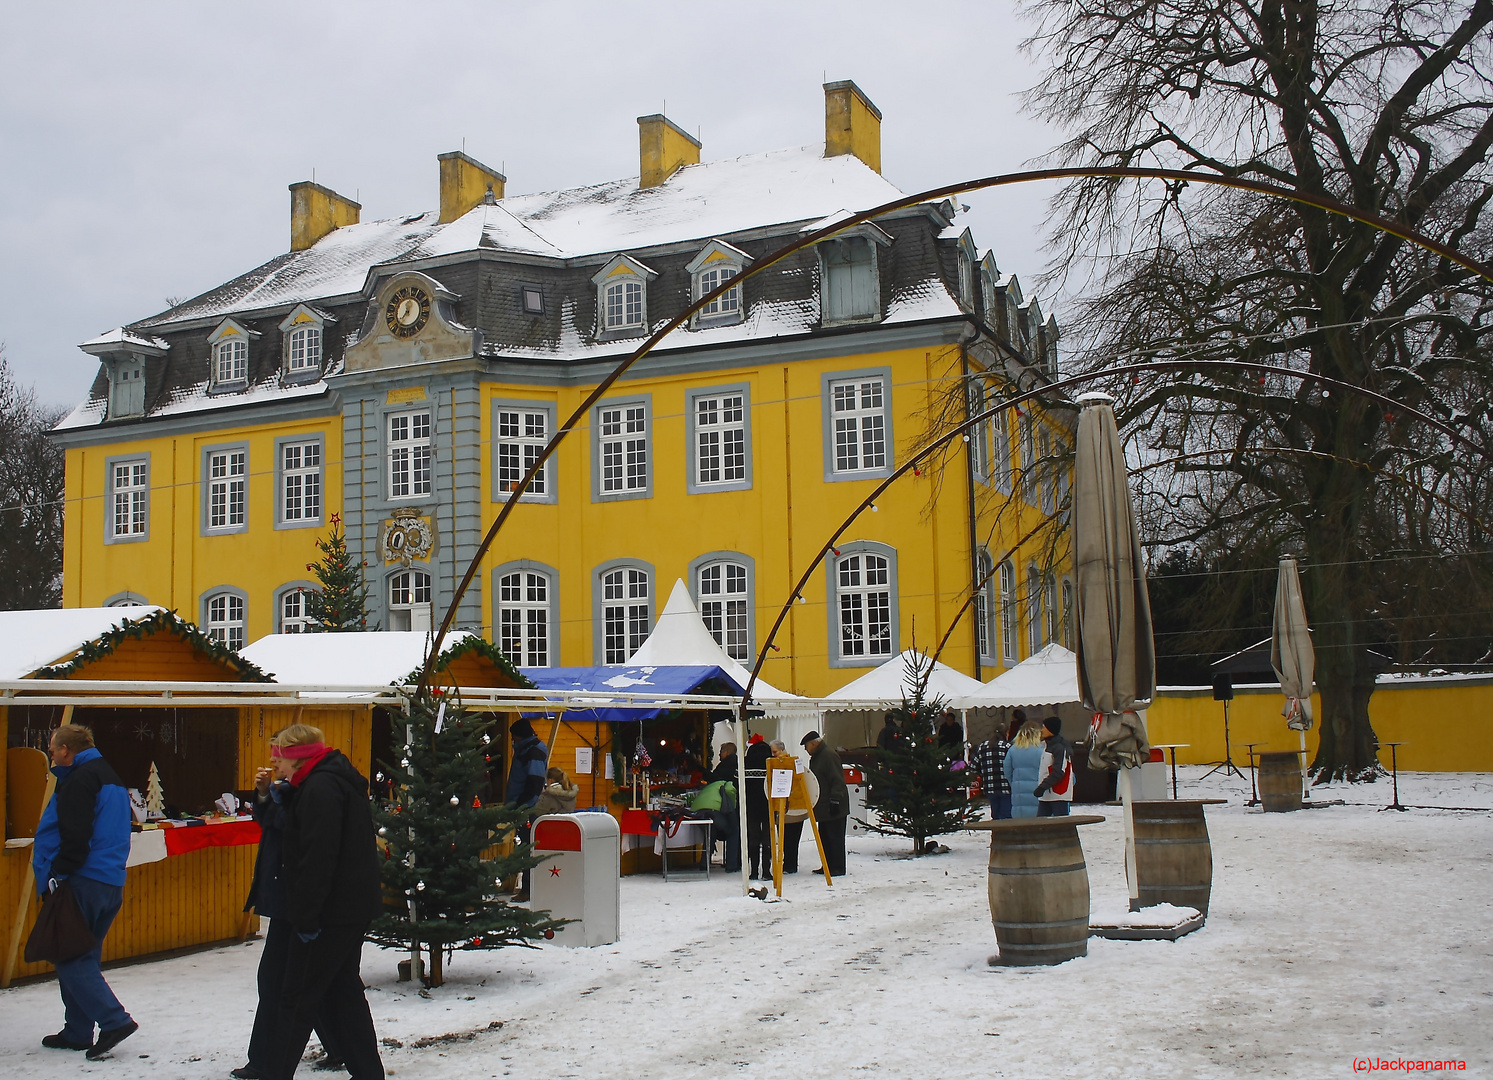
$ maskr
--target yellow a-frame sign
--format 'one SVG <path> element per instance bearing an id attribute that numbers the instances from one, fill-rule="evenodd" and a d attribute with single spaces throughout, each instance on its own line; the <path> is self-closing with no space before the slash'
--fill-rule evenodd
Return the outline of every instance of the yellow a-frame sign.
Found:
<path id="1" fill-rule="evenodd" d="M 806 784 L 802 775 L 797 771 L 795 758 L 787 754 L 771 757 L 767 763 L 767 774 L 773 859 L 773 878 L 776 896 L 782 898 L 785 817 L 788 810 L 805 811 L 814 836 L 823 869 L 826 885 L 832 885 L 832 879 Z"/>

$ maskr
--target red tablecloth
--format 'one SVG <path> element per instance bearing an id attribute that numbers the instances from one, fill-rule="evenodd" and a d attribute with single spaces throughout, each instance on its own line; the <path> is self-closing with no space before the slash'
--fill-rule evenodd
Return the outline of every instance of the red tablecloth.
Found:
<path id="1" fill-rule="evenodd" d="M 235 821 L 197 826 L 174 827 L 164 830 L 168 858 L 177 856 L 193 851 L 215 846 L 232 846 L 256 844 L 260 841 L 260 827 L 254 821 Z"/>
<path id="2" fill-rule="evenodd" d="M 640 809 L 624 809 L 621 815 L 621 833 L 625 835 L 643 835 L 650 836 L 656 834 L 656 829 L 653 816 L 649 811 Z"/>

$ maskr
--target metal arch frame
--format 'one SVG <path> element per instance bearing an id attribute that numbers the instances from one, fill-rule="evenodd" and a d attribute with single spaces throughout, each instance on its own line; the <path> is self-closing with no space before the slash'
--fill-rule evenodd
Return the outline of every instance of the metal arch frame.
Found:
<path id="1" fill-rule="evenodd" d="M 801 575 L 764 640 L 743 693 L 743 710 L 776 635 L 793 604 L 823 560 L 846 530 L 893 483 L 971 428 L 1006 410 L 1056 391 L 1096 380 L 1146 372 L 1220 369 L 1224 371 L 1283 376 L 1366 397 L 1392 409 L 1416 417 L 1454 440 L 1480 450 L 1473 442 L 1438 419 L 1374 391 L 1319 374 L 1259 362 L 1199 359 L 1195 360 L 1155 361 L 1118 366 L 1061 379 L 1010 398 L 965 420 L 920 449 L 875 487 L 830 536 Z"/>
<path id="2" fill-rule="evenodd" d="M 1182 183 L 1194 182 L 1269 195 L 1310 206 L 1372 226 L 1439 255 L 1493 283 L 1493 270 L 1453 249 L 1388 218 L 1329 199 L 1254 180 L 1180 170 L 1131 167 L 1073 167 L 1012 172 L 946 185 L 899 198 L 817 229 L 753 263 L 739 275 L 699 298 L 653 333 L 590 392 L 554 434 L 504 504 L 477 549 L 453 596 L 433 641 L 416 687 L 416 697 L 428 692 L 434 662 L 455 619 L 459 605 L 493 543 L 524 492 L 563 441 L 588 414 L 591 408 L 626 372 L 703 307 L 733 287 L 795 253 L 887 213 L 956 194 L 1035 181 L 1087 178 L 1134 179 L 1159 179 Z M 765 656 L 766 643 L 751 674 L 753 683 Z M 1047 391 L 1073 383 L 1072 379 L 1049 384 Z M 1324 379 L 1325 383 L 1356 390 L 1361 388 Z M 1156 370 L 1155 364 L 1122 370 Z M 1261 370 L 1297 373 L 1259 365 Z M 1414 411 L 1394 403 L 1400 412 Z"/>

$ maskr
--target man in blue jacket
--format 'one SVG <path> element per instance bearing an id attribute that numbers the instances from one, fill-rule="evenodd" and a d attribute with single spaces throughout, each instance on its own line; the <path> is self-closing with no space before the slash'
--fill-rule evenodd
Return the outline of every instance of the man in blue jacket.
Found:
<path id="1" fill-rule="evenodd" d="M 527 809 L 532 809 L 545 788 L 548 757 L 548 748 L 534 731 L 528 719 L 521 717 L 510 726 L 512 745 L 512 758 L 503 801 Z M 524 870 L 522 876 L 520 890 L 513 899 L 518 902 L 526 902 L 530 899 L 531 870 Z M 518 841 L 526 844 L 530 838 L 530 828 L 527 823 L 518 829 Z"/>
<path id="2" fill-rule="evenodd" d="M 138 1029 L 102 976 L 100 963 L 103 941 L 121 906 L 130 844 L 131 813 L 126 788 L 95 747 L 91 730 L 79 725 L 61 725 L 51 734 L 50 755 L 58 786 L 39 823 L 33 846 L 33 867 L 39 894 L 45 898 L 61 881 L 68 881 L 77 904 L 97 943 L 92 950 L 55 966 L 66 1015 L 63 1030 L 42 1040 L 45 1047 L 86 1052 L 89 1059 L 99 1060 Z"/>

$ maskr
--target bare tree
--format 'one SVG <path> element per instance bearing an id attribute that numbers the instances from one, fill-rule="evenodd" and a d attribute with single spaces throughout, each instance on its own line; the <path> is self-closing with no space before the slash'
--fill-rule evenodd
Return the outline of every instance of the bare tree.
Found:
<path id="1" fill-rule="evenodd" d="M 64 489 L 64 453 L 47 435 L 60 418 L 60 411 L 38 405 L 33 389 L 18 385 L 0 343 L 0 610 L 57 607 L 61 601 Z"/>
<path id="2" fill-rule="evenodd" d="M 1153 543 L 1203 543 L 1213 550 L 1292 551 L 1302 555 L 1323 703 L 1320 749 L 1312 767 L 1319 779 L 1367 777 L 1377 769 L 1376 743 L 1366 710 L 1373 679 L 1365 650 L 1392 605 L 1411 615 L 1426 600 L 1417 587 L 1392 598 L 1390 579 L 1450 565 L 1485 588 L 1489 570 L 1485 530 L 1465 517 L 1467 498 L 1486 507 L 1490 284 L 1474 273 L 1364 224 L 1306 205 L 1213 186 L 1088 179 L 1070 185 L 1055 199 L 1053 225 L 1063 270 L 1088 269 L 1087 300 L 1069 311 L 1070 362 L 1097 370 L 1124 356 L 1259 360 L 1348 383 L 1445 418 L 1473 444 L 1455 442 L 1375 400 L 1306 379 L 1157 375 L 1111 387 L 1140 457 L 1178 459 L 1149 482 L 1144 501 Z M 1029 107 L 1072 134 L 1056 155 L 1064 164 L 1154 166 L 1263 181 L 1393 218 L 1479 260 L 1488 258 L 1489 147 L 1493 142 L 1493 91 L 1489 70 L 1493 0 L 1028 0 L 1037 28 L 1027 47 L 1051 63 L 1050 73 L 1029 94 Z"/>

